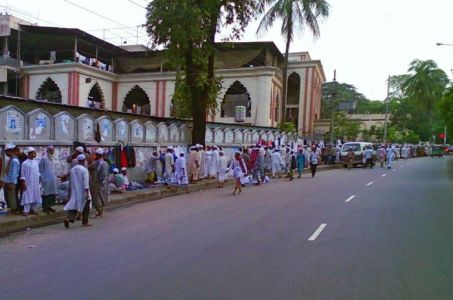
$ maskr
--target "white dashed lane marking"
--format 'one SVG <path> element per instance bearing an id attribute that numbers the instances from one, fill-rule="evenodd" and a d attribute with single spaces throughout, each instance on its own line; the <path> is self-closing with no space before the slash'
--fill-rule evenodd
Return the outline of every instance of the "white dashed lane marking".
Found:
<path id="1" fill-rule="evenodd" d="M 354 195 L 350 196 L 347 200 L 346 198 L 345 202 L 349 202 L 357 196 Z"/>
<path id="2" fill-rule="evenodd" d="M 367 182 L 367 186 L 369 186 L 373 184 L 375 182 L 372 181 L 368 183 Z"/>
<path id="3" fill-rule="evenodd" d="M 324 230 L 327 225 L 327 224 L 324 223 L 320 225 L 316 230 L 308 239 L 308 241 L 315 241 L 323 230 Z"/>
<path id="4" fill-rule="evenodd" d="M 384 177 L 388 174 L 385 173 L 383 175 L 382 173 L 382 177 Z"/>

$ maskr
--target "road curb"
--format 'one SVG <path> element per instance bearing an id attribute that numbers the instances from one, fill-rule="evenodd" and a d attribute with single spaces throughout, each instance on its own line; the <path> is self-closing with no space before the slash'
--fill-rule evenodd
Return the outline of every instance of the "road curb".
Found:
<path id="1" fill-rule="evenodd" d="M 18 216 L 10 217 L 4 216 L 0 221 L 0 238 L 15 233 L 26 230 L 62 223 L 66 216 L 66 212 L 64 211 L 62 206 L 59 206 L 57 212 L 50 214 L 40 213 L 39 215 L 24 217 Z M 134 191 L 128 192 L 121 194 L 115 194 L 110 197 L 112 198 L 106 206 L 106 210 L 111 210 L 123 207 L 146 202 L 154 201 L 174 196 L 182 195 L 186 194 L 185 189 L 173 187 L 169 189 L 165 188 L 159 188 L 154 190 Z M 206 181 L 189 185 L 189 191 L 192 193 L 216 188 L 218 184 L 216 180 Z M 340 165 L 328 166 L 323 165 L 318 167 L 318 172 L 342 168 Z M 225 186 L 232 186 L 235 180 L 229 179 L 225 182 Z M 309 168 L 305 168 L 304 173 L 308 173 L 310 172 Z M 286 180 L 288 179 L 282 178 L 281 180 Z"/>

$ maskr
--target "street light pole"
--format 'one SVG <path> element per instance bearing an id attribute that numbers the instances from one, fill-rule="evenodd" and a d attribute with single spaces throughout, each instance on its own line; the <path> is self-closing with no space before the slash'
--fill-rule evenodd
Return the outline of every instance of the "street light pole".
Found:
<path id="1" fill-rule="evenodd" d="M 334 142 L 334 126 L 336 107 L 336 102 L 335 98 L 336 94 L 336 70 L 334 70 L 334 74 L 333 83 L 334 84 L 332 96 L 332 109 L 330 127 L 330 142 L 333 146 Z"/>
<path id="2" fill-rule="evenodd" d="M 387 140 L 388 122 L 389 104 L 390 86 L 390 74 L 387 81 L 387 93 L 385 109 L 385 120 L 384 131 L 383 142 L 385 146 L 387 144 Z"/>

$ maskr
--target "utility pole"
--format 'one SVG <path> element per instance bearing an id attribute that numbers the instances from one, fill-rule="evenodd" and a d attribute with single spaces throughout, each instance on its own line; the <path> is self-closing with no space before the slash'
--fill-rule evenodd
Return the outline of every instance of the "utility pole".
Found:
<path id="1" fill-rule="evenodd" d="M 332 99 L 331 98 L 332 104 L 332 109 L 330 127 L 330 142 L 333 146 L 334 142 L 334 127 L 336 108 L 337 104 L 336 103 L 336 83 L 337 85 L 336 78 L 336 70 L 334 70 L 333 86 Z"/>
<path id="2" fill-rule="evenodd" d="M 387 93 L 385 109 L 385 120 L 384 131 L 383 142 L 385 146 L 387 143 L 387 135 L 388 119 L 389 107 L 390 83 L 390 74 L 387 81 Z"/>
<path id="3" fill-rule="evenodd" d="M 444 126 L 444 137 L 443 142 L 444 148 L 446 146 L 447 136 L 447 126 Z"/>

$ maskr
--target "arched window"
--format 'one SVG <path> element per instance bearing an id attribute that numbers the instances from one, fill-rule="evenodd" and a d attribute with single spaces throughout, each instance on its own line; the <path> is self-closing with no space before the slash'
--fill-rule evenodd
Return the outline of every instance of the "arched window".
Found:
<path id="1" fill-rule="evenodd" d="M 288 78 L 288 85 L 287 100 L 287 104 L 290 105 L 299 105 L 300 89 L 301 80 L 299 75 L 296 73 L 292 73 Z"/>
<path id="2" fill-rule="evenodd" d="M 50 102 L 55 103 L 62 103 L 62 95 L 60 90 L 56 83 L 50 78 L 47 78 L 40 87 L 36 95 L 36 99 Z"/>
<path id="3" fill-rule="evenodd" d="M 88 96 L 88 106 L 91 108 L 104 109 L 104 99 L 102 91 L 98 83 L 95 83 L 91 89 Z"/>
<path id="4" fill-rule="evenodd" d="M 130 112 L 142 114 L 146 115 L 150 115 L 151 110 L 149 97 L 144 90 L 137 85 L 135 85 L 128 93 L 125 98 L 122 111 L 125 112 Z"/>
<path id="5" fill-rule="evenodd" d="M 235 117 L 235 108 L 238 106 L 246 106 L 246 117 L 251 117 L 251 99 L 249 94 L 247 90 L 239 81 L 235 81 L 229 88 L 225 94 L 223 101 L 221 105 L 221 117 Z"/>

